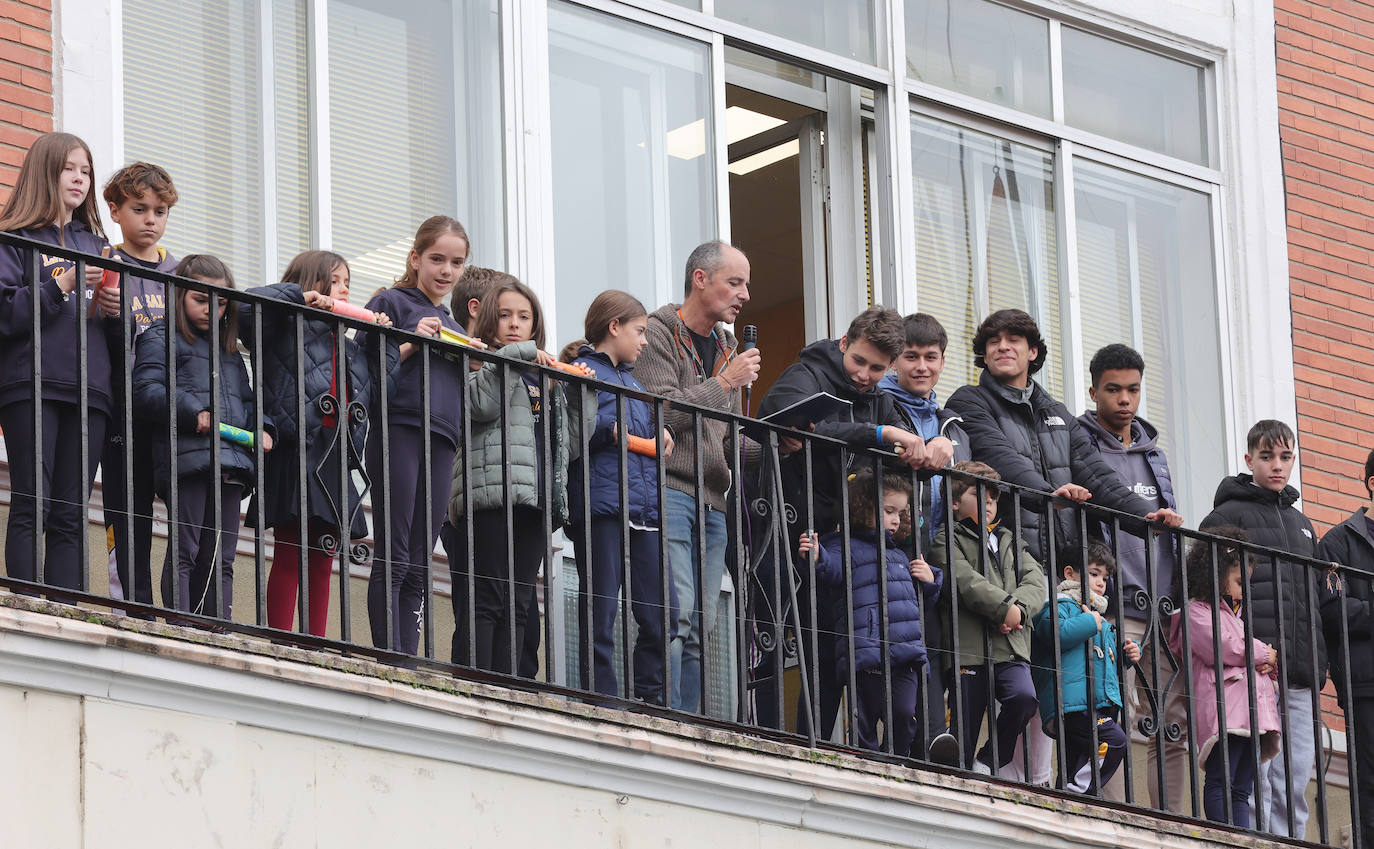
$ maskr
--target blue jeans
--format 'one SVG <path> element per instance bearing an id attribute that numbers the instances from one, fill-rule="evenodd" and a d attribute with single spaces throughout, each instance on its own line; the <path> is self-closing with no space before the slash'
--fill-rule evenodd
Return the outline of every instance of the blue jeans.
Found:
<path id="1" fill-rule="evenodd" d="M 672 708 L 697 713 L 702 713 L 701 680 L 703 633 L 710 635 L 714 627 L 725 562 L 727 534 L 724 512 L 706 509 L 704 529 L 697 526 L 697 501 L 691 496 L 668 486 L 665 490 L 666 522 L 666 546 L 677 598 L 678 612 L 670 649 L 670 695 Z M 704 533 L 703 585 L 697 587 L 697 565 Z"/>
<path id="2" fill-rule="evenodd" d="M 1265 828 L 1269 833 L 1280 836 L 1288 836 L 1287 787 L 1292 784 L 1294 835 L 1301 839 L 1305 834 L 1309 813 L 1306 796 L 1306 791 L 1315 770 L 1316 746 L 1314 732 L 1311 688 L 1289 687 L 1287 694 L 1288 704 L 1287 723 L 1283 730 L 1287 736 L 1292 760 L 1291 771 L 1286 768 L 1282 745 L 1276 757 L 1261 764 L 1257 782 L 1258 792 L 1250 805 L 1263 804 L 1267 813 Z M 1252 817 L 1251 822 L 1258 824 L 1258 817 Z"/>

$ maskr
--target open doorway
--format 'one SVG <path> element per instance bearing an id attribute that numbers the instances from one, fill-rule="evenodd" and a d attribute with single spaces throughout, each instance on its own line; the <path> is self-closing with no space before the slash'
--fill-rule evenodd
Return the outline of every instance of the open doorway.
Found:
<path id="1" fill-rule="evenodd" d="M 814 328 L 825 326 L 829 310 L 825 188 L 824 111 L 733 83 L 726 86 L 731 238 L 751 260 L 751 300 L 741 320 L 759 327 L 763 364 L 752 394 L 756 403 L 805 345 L 819 337 Z"/>

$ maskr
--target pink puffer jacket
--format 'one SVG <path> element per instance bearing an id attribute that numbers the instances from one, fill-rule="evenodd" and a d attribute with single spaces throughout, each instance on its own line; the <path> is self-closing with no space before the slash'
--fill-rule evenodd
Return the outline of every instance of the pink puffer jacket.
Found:
<path id="1" fill-rule="evenodd" d="M 1190 601 L 1182 615 L 1176 614 L 1171 621 L 1169 643 L 1176 655 L 1182 656 L 1182 621 L 1185 614 L 1189 625 L 1191 660 L 1190 669 L 1198 745 L 1198 758 L 1204 764 L 1219 736 L 1218 707 L 1211 606 L 1201 601 Z M 1226 728 L 1227 734 L 1250 737 L 1249 680 L 1251 672 L 1246 666 L 1244 625 L 1242 620 L 1226 603 L 1218 607 Z M 1255 687 L 1262 759 L 1269 760 L 1278 753 L 1280 731 L 1275 680 L 1268 676 L 1256 676 Z M 1271 646 L 1256 638 L 1253 642 L 1253 658 L 1258 665 L 1268 658 Z"/>

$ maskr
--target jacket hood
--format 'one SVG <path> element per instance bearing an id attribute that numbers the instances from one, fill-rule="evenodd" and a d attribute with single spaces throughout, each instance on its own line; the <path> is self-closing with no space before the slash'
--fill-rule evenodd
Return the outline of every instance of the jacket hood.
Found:
<path id="1" fill-rule="evenodd" d="M 824 382 L 829 383 L 828 392 L 851 401 L 870 401 L 878 395 L 877 387 L 867 391 L 856 388 L 849 378 L 843 366 L 843 355 L 836 340 L 824 339 L 811 344 L 802 349 L 798 360 L 814 373 L 824 378 Z"/>
<path id="2" fill-rule="evenodd" d="M 1132 423 L 1132 444 L 1130 448 L 1125 448 L 1117 436 L 1102 426 L 1096 415 L 1095 410 L 1087 410 L 1077 420 L 1097 441 L 1099 449 L 1104 453 L 1144 453 L 1156 449 L 1158 442 L 1158 430 L 1142 418 L 1136 417 Z"/>
<path id="3" fill-rule="evenodd" d="M 1214 508 L 1220 508 L 1223 503 L 1234 500 L 1249 501 L 1286 508 L 1297 502 L 1300 496 L 1299 492 L 1291 485 L 1287 486 L 1278 494 L 1254 484 L 1251 474 L 1242 473 L 1231 477 L 1224 478 L 1220 483 L 1214 498 Z"/>
<path id="4" fill-rule="evenodd" d="M 928 398 L 923 399 L 904 389 L 901 385 L 895 373 L 888 373 L 878 384 L 879 390 L 888 392 L 898 399 L 902 404 L 919 408 L 927 407 L 933 412 L 938 412 L 939 408 L 938 398 L 934 390 L 930 392 Z"/>
<path id="5" fill-rule="evenodd" d="M 617 364 L 612 362 L 609 355 L 598 351 L 589 344 L 584 344 L 579 349 L 577 353 L 578 360 L 584 358 L 597 361 L 606 367 L 621 372 L 632 372 L 634 363 L 622 362 Z"/>

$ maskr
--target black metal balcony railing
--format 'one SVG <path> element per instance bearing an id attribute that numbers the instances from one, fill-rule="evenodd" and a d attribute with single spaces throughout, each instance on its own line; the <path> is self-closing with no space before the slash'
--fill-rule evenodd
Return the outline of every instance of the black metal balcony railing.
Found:
<path id="1" fill-rule="evenodd" d="M 851 694 L 857 693 L 858 676 L 880 675 L 885 693 L 880 721 L 884 729 L 894 729 L 889 609 L 887 582 L 879 579 L 878 622 L 881 665 L 876 672 L 855 670 L 855 631 L 847 488 L 832 481 L 815 481 L 812 461 L 825 454 L 838 455 L 844 470 L 879 469 L 891 464 L 893 455 L 871 450 L 853 450 L 841 442 L 807 433 L 785 430 L 767 423 L 628 390 L 621 387 L 426 337 L 396 328 L 386 327 L 149 270 L 136 269 L 138 276 L 164 285 L 169 344 L 166 365 L 169 387 L 176 386 L 176 312 L 181 308 L 179 292 L 189 290 L 209 293 L 212 316 L 220 302 L 248 306 L 254 339 L 261 339 L 263 316 L 273 309 L 293 317 L 296 337 L 296 387 L 305 386 L 303 342 L 308 321 L 332 324 L 336 375 L 348 375 L 345 333 L 377 334 L 392 344 L 408 342 L 418 346 L 423 386 L 429 387 L 430 366 L 436 357 L 456 358 L 467 375 L 469 363 L 491 364 L 505 376 L 513 370 L 536 373 L 543 398 L 555 387 L 569 395 L 592 390 L 616 393 L 619 418 L 625 421 L 626 405 L 632 400 L 650 403 L 657 427 L 672 420 L 680 433 L 686 428 L 699 437 L 708 418 L 728 422 L 728 452 L 734 482 L 752 481 L 746 498 L 734 487 L 726 516 L 731 527 L 728 570 L 735 584 L 732 617 L 702 635 L 702 657 L 728 626 L 737 650 L 730 675 L 735 698 L 731 716 L 721 719 L 688 713 L 634 699 L 635 662 L 631 604 L 633 579 L 629 553 L 629 489 L 625 481 L 629 450 L 624 428 L 619 428 L 616 449 L 620 472 L 620 548 L 625 577 L 619 604 L 619 664 L 623 671 L 620 694 L 594 693 L 592 608 L 585 579 L 571 638 L 577 642 L 578 669 L 570 676 L 559 676 L 553 650 L 546 651 L 542 680 L 533 680 L 476 668 L 474 590 L 479 573 L 471 545 L 463 552 L 449 552 L 456 580 L 465 581 L 469 655 L 444 661 L 434 653 L 433 550 L 426 557 L 422 634 L 418 656 L 399 653 L 390 645 L 367 645 L 353 636 L 351 623 L 354 606 L 348 566 L 370 562 L 373 570 L 381 570 L 389 587 L 393 566 L 386 551 L 370 553 L 366 545 L 350 542 L 350 527 L 341 527 L 322 541 L 338 562 L 339 635 L 337 639 L 272 629 L 267 624 L 264 531 L 256 532 L 253 560 L 254 611 L 249 621 L 235 621 L 214 615 L 219 608 L 193 610 L 173 580 L 173 598 L 163 598 L 163 606 L 136 603 L 136 587 L 124 586 L 125 599 L 113 600 L 89 592 L 89 551 L 85 533 L 79 535 L 80 583 L 62 587 L 46 579 L 43 561 L 43 518 L 49 499 L 38 476 L 33 499 L 45 508 L 37 511 L 34 556 L 38 566 L 36 580 L 0 579 L 0 584 L 14 592 L 43 595 L 62 602 L 118 608 L 143 617 L 162 617 L 181 624 L 211 627 L 343 654 L 367 656 L 386 663 L 427 669 L 524 689 L 535 689 L 630 710 L 660 713 L 686 722 L 709 723 L 741 732 L 818 748 L 836 748 L 924 769 L 969 771 L 972 767 L 961 751 L 954 766 L 931 760 L 929 744 L 943 728 L 935 726 L 927 712 L 928 665 L 919 669 L 916 744 L 911 752 L 893 750 L 894 733 L 885 733 L 879 751 L 862 750 L 857 747 L 858 699 L 845 698 L 838 744 L 830 742 L 823 730 L 837 718 L 824 716 L 823 665 L 835 663 L 820 650 L 823 642 L 836 637 L 844 647 L 847 677 L 836 684 Z M 1220 707 L 1224 702 L 1219 612 L 1213 604 L 1211 634 L 1216 692 L 1196 692 L 1189 670 L 1196 636 L 1189 627 L 1181 630 L 1181 652 L 1174 652 L 1166 633 L 1182 603 L 1157 591 L 1154 563 L 1157 544 L 1173 552 L 1178 569 L 1174 586 L 1180 590 L 1188 586 L 1188 551 L 1191 546 L 1205 546 L 1212 569 L 1213 597 L 1219 595 L 1215 566 L 1226 553 L 1240 548 L 1251 562 L 1269 563 L 1277 576 L 1281 562 L 1299 565 L 1304 577 L 1302 608 L 1310 615 L 1298 625 L 1308 631 L 1311 658 L 1289 658 L 1283 616 L 1278 621 L 1278 680 L 1282 682 L 1289 663 L 1304 662 L 1318 668 L 1316 641 L 1323 628 L 1317 613 L 1320 596 L 1333 586 L 1333 565 L 1197 531 L 1145 527 L 1139 518 L 1088 504 L 1081 506 L 1054 500 L 1053 495 L 986 479 L 975 480 L 980 502 L 987 486 L 996 486 L 1003 494 L 1014 539 L 1022 540 L 1021 507 L 1026 504 L 1042 516 L 1051 538 L 1045 563 L 1037 565 L 1024 560 L 1019 544 L 1014 548 L 1016 572 L 1038 567 L 1046 572 L 1047 601 L 1056 597 L 1058 555 L 1053 540 L 1057 511 L 1070 511 L 1077 525 L 1078 545 L 1086 545 L 1090 522 L 1111 526 L 1118 547 L 1124 533 L 1148 534 L 1151 544 L 1145 546 L 1149 587 L 1125 599 L 1120 581 L 1113 582 L 1110 618 L 1117 625 L 1116 657 L 1122 657 L 1123 612 L 1130 608 L 1144 620 L 1142 664 L 1118 663 L 1116 685 L 1122 695 L 1121 726 L 1136 736 L 1137 744 L 1127 746 L 1121 767 L 1124 801 L 1104 803 L 1149 810 L 1161 817 L 1199 819 L 1204 816 L 1202 768 L 1196 746 L 1195 707 L 1205 702 Z M 299 393 L 295 403 L 299 422 L 304 420 L 308 404 L 339 415 L 334 438 L 343 439 L 341 422 L 347 417 L 366 417 L 380 446 L 379 468 L 371 470 L 371 486 L 387 495 L 373 519 L 378 524 L 390 526 L 391 457 L 387 447 L 391 431 L 386 380 L 375 378 L 373 398 L 305 397 Z M 843 586 L 839 591 L 818 586 L 815 562 L 797 557 L 796 531 L 815 529 L 814 487 L 839 485 Z M 52 327 L 45 327 L 39 313 L 39 256 L 43 254 L 75 261 L 76 278 L 81 281 L 86 264 L 112 269 L 123 276 L 136 271 L 118 262 L 35 242 L 1 233 L 0 241 L 29 251 L 25 284 L 33 293 L 32 345 L 34 350 L 32 384 L 37 393 L 43 382 L 41 350 L 57 334 Z M 1289 692 L 1280 685 L 1278 695 L 1285 769 L 1315 772 L 1316 803 L 1312 811 L 1321 844 L 1332 844 L 1332 819 L 1342 819 L 1329 798 L 1325 757 L 1318 746 L 1314 764 L 1293 764 L 1290 746 Z M 960 654 L 958 616 L 960 606 L 958 582 L 946 573 L 946 591 L 935 603 L 941 618 L 951 626 L 947 645 L 938 633 L 926 632 L 930 659 L 957 671 Z M 1152 749 L 1153 777 L 1160 801 L 1170 798 L 1170 785 L 1183 780 L 1186 798 L 1181 810 L 1150 809 L 1149 801 L 1136 798 L 1134 775 L 1141 769 L 1139 748 Z M 508 544 L 505 568 L 509 603 L 505 625 L 509 642 L 508 668 L 518 669 L 522 635 L 515 632 L 515 605 L 532 587 L 516 587 L 513 547 Z M 672 636 L 675 625 L 669 587 L 672 581 L 665 536 L 659 533 L 657 559 L 659 596 L 655 610 L 664 633 Z M 1269 680 L 1253 672 L 1257 662 L 1250 641 L 1256 632 L 1248 604 L 1241 608 L 1248 666 L 1248 712 L 1250 728 L 1258 727 L 1261 703 L 1256 690 Z M 346 449 L 335 452 L 337 468 L 311 471 L 301 459 L 297 468 L 302 517 L 310 515 L 306 507 L 307 475 L 320 471 L 335 478 L 345 492 L 358 460 Z M 966 696 L 962 685 L 948 687 L 947 702 L 954 733 L 981 735 L 982 716 L 962 721 Z M 178 480 L 176 442 L 180 427 L 174 402 L 158 422 L 142 421 L 142 426 L 161 428 L 170 449 L 171 481 Z M 216 323 L 210 323 L 212 421 L 220 421 L 219 378 L 222 352 Z M 1361 846 L 1358 766 L 1353 755 L 1349 760 L 1349 818 L 1354 846 Z M 1350 694 L 1350 632 L 1344 618 L 1332 624 L 1339 644 L 1328 647 L 1330 656 L 1343 658 L 1343 691 Z M 1060 644 L 1057 604 L 1049 604 L 1054 662 L 1050 670 L 1055 692 L 1062 693 L 1061 675 L 1065 653 Z M 92 342 L 85 309 L 76 309 L 76 356 L 84 377 L 88 350 Z M 801 460 L 806 471 L 806 485 L 801 492 L 784 492 L 781 463 Z M 255 355 L 250 366 L 257 405 L 257 433 L 263 432 L 263 361 Z M 1096 690 L 1108 682 L 1097 681 L 1090 642 L 1083 647 L 1088 704 L 1096 704 Z M 302 632 L 309 621 L 309 570 L 302 555 L 298 614 Z M 465 474 L 462 490 L 455 494 L 462 505 L 467 540 L 473 540 L 471 474 Z M 922 517 L 917 507 L 923 499 L 911 498 L 912 554 L 930 553 L 920 530 Z M 426 483 L 424 495 L 424 535 L 431 540 L 438 534 L 428 520 L 436 499 L 449 499 L 449 492 L 435 492 Z M 128 321 L 105 324 L 130 358 L 135 341 Z M 1054 743 L 1053 765 L 1060 785 L 1072 784 L 1062 740 Z M 35 404 L 33 458 L 36 468 L 44 467 L 41 405 Z M 542 511 L 545 565 L 556 556 L 551 510 Z M 1218 746 L 1222 747 L 1225 785 L 1231 781 L 1225 708 L 1221 706 Z M 986 716 L 989 729 L 997 724 L 991 664 L 987 663 L 983 677 L 989 687 Z M 1322 740 L 1322 712 L 1318 687 L 1309 690 L 1315 739 Z M 801 456 L 785 460 L 779 453 L 779 438 L 784 435 L 803 440 Z M 660 523 L 666 519 L 664 459 L 660 454 L 656 462 L 660 484 L 656 496 Z M 1133 675 L 1143 675 L 1145 702 L 1133 711 L 1127 694 Z M 541 484 L 546 505 L 554 478 L 551 451 L 544 451 Z M 472 427 L 465 403 L 459 457 L 471 457 Z M 1170 695 L 1181 696 L 1185 710 L 1182 724 L 1166 718 L 1165 710 Z M 256 487 L 263 488 L 264 451 L 261 438 L 253 441 Z M 142 419 L 128 404 L 114 413 L 122 418 L 123 432 L 132 433 Z M 668 639 L 654 646 L 655 662 L 669 670 L 672 659 Z M 379 376 L 389 371 L 388 345 L 378 345 L 374 369 Z M 123 486 L 126 504 L 133 502 L 132 474 L 121 480 L 104 480 L 105 488 Z M 133 564 L 133 514 L 124 515 L 126 556 Z M 825 613 L 834 607 L 843 611 L 844 629 L 837 631 L 826 627 Z M 545 646 L 560 646 L 562 635 L 554 633 L 551 616 L 544 619 Z M 84 434 L 87 418 L 88 389 L 82 379 L 78 409 Z M 510 534 L 511 479 L 507 463 L 502 482 L 506 494 L 508 543 Z M 212 480 L 220 480 L 221 445 L 212 439 Z M 703 695 L 714 695 L 715 682 L 703 662 L 700 683 Z M 986 576 L 993 567 L 987 545 L 982 545 L 976 567 Z M 699 546 L 693 569 L 699 586 L 707 573 L 703 550 Z M 500 417 L 502 452 L 509 452 L 511 435 L 505 410 Z M 95 462 L 82 441 L 79 460 L 84 479 Z M 1088 760 L 1089 786 L 1100 787 L 1098 757 Z M 431 432 L 423 429 L 422 459 L 427 468 L 432 455 Z M 992 774 L 1000 773 L 997 735 L 990 734 Z M 1165 764 L 1184 747 L 1187 766 L 1181 773 Z M 916 494 L 930 486 L 929 475 L 909 473 Z M 170 487 L 167 510 L 173 524 L 177 515 L 177 486 Z M 178 536 L 173 526 L 167 535 L 171 563 L 176 563 Z M 935 612 L 917 592 L 921 622 L 928 623 Z M 1359 729 L 1347 722 L 1347 751 L 1354 753 Z M 123 398 L 132 398 L 131 369 L 122 369 Z M 1063 698 L 1058 698 L 1053 728 L 1065 728 Z M 945 528 L 954 526 L 953 499 L 945 497 Z M 694 470 L 697 493 L 702 491 L 704 474 L 699 453 Z M 944 562 L 955 562 L 952 535 L 945 535 Z M 883 475 L 874 474 L 875 504 L 882 504 Z M 549 415 L 542 416 L 543 444 L 552 446 Z M 1255 829 L 1274 830 L 1260 805 Z M 592 542 L 590 517 L 577 518 L 589 546 Z M 214 559 L 211 587 L 221 587 L 220 560 Z M 1024 776 L 1033 774 L 1029 746 L 1020 765 Z M 1092 753 L 1100 750 L 1096 724 L 1089 723 Z M 740 429 L 747 424 L 751 433 L 767 435 L 763 441 L 747 441 Z M 1258 772 L 1261 759 L 1259 747 L 1252 747 L 1250 769 Z M 1288 783 L 1289 818 L 1294 810 L 1292 795 L 1306 790 Z M 131 441 L 125 440 L 125 469 L 132 467 Z M 584 504 L 590 501 L 589 475 L 582 476 Z M 389 604 L 384 634 L 395 634 Z M 698 596 L 696 615 L 715 599 Z M 256 527 L 263 528 L 262 500 L 257 501 Z M 704 499 L 697 498 L 699 528 L 705 516 Z M 1284 605 L 1282 579 L 1275 589 L 1280 610 Z M 588 433 L 582 430 L 581 455 L 588 455 Z M 220 516 L 218 488 L 210 487 L 216 502 L 212 515 Z M 795 714 L 789 708 L 793 689 L 800 693 Z M 305 520 L 301 519 L 300 540 L 311 539 Z M 887 541 L 879 534 L 877 544 L 881 563 Z M 1244 597 L 1250 598 L 1250 577 L 1245 571 Z M 130 297 L 123 287 L 123 312 L 127 315 Z M 467 399 L 469 385 L 453 387 Z M 423 404 L 427 417 L 430 398 L 426 391 Z M 1090 602 L 1085 585 L 1081 602 Z M 979 519 L 979 534 L 988 530 Z"/>

